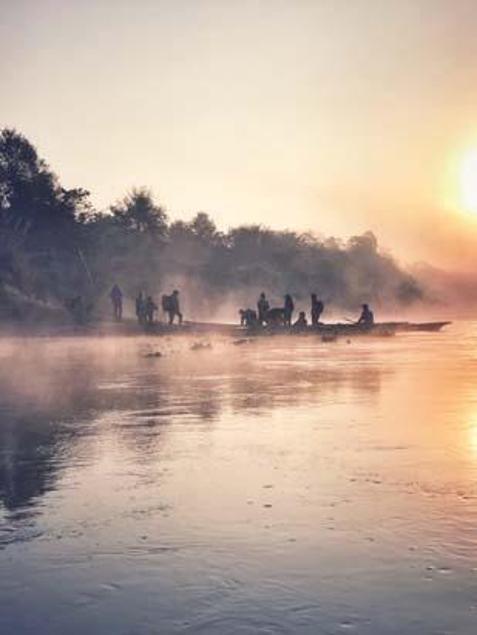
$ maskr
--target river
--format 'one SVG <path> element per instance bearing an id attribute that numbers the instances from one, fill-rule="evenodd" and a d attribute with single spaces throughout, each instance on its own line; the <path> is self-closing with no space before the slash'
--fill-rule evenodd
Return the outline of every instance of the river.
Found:
<path id="1" fill-rule="evenodd" d="M 9 338 L 0 339 L 0 634 L 9 635 L 277 634 L 474 635 L 477 631 L 477 324 L 461 321 L 441 333 L 404 334 L 382 339 L 364 338 L 325 343 L 310 337 L 276 338 L 240 342 L 224 339 L 211 340 L 211 347 L 193 347 L 195 339 L 131 337 Z"/>

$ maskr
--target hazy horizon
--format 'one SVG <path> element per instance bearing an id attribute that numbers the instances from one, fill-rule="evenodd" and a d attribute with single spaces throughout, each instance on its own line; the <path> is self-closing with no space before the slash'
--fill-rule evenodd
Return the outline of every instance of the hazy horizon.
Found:
<path id="1" fill-rule="evenodd" d="M 198 211 L 208 212 L 222 229 L 249 222 L 346 238 L 371 229 L 382 245 L 404 263 L 423 261 L 451 269 L 471 270 L 476 263 L 477 227 L 474 180 L 477 188 L 477 166 L 467 159 L 477 147 L 477 67 L 477 41 L 472 37 L 477 8 L 471 1 L 355 2 L 225 2 L 100 1 L 79 3 L 54 0 L 3 2 L 0 38 L 2 87 L 1 123 L 25 133 L 67 187 L 83 186 L 91 191 L 93 203 L 102 210 L 135 186 L 148 186 L 173 218 L 190 218 Z"/>

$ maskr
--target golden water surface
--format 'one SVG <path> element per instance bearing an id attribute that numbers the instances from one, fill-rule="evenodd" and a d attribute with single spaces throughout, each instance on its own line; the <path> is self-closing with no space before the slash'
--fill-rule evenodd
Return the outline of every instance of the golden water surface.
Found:
<path id="1" fill-rule="evenodd" d="M 0 340 L 0 627 L 1 635 L 166 634 L 336 634 L 477 634 L 477 324 L 460 323 L 439 334 L 411 334 L 382 339 L 365 338 L 325 344 L 312 337 L 267 338 L 253 341 L 214 340 L 209 348 L 190 349 L 196 340 L 181 338 L 37 338 Z"/>

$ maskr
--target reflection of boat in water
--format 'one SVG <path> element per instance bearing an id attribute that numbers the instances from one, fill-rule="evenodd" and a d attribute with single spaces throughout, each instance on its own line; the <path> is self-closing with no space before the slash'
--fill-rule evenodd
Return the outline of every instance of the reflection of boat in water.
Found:
<path id="1" fill-rule="evenodd" d="M 180 326 L 170 327 L 158 325 L 160 330 L 195 333 L 232 335 L 245 334 L 255 336 L 280 335 L 316 335 L 333 338 L 332 337 L 357 335 L 362 336 L 391 336 L 399 332 L 437 332 L 450 323 L 449 321 L 435 321 L 418 323 L 408 322 L 388 322 L 376 323 L 371 326 L 353 323 L 321 323 L 315 326 L 296 327 L 288 327 L 279 325 L 273 326 L 241 326 L 216 323 L 194 322 L 187 322 Z"/>

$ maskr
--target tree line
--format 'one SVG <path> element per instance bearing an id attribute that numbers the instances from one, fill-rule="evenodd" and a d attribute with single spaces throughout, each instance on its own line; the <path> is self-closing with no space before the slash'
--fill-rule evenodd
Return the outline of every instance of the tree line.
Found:
<path id="1" fill-rule="evenodd" d="M 183 288 L 188 315 L 205 316 L 218 312 L 228 302 L 241 306 L 255 302 L 255 295 L 263 289 L 277 299 L 290 292 L 298 300 L 308 301 L 310 292 L 317 292 L 325 303 L 336 308 L 355 309 L 364 301 L 379 306 L 409 305 L 424 298 L 423 290 L 416 280 L 389 255 L 381 252 L 376 237 L 370 231 L 343 242 L 334 238 L 324 239 L 313 234 L 273 230 L 259 224 L 238 226 L 223 233 L 208 214 L 199 211 L 190 222 L 170 219 L 164 207 L 156 202 L 148 189 L 134 189 L 104 212 L 95 209 L 86 190 L 81 188 L 66 189 L 26 136 L 12 129 L 3 129 L 0 133 L 0 299 L 5 306 L 14 293 L 45 303 L 62 305 L 73 295 L 82 295 L 99 308 L 113 283 L 118 282 L 126 295 L 133 297 L 142 289 L 154 295 L 176 286 Z"/>

